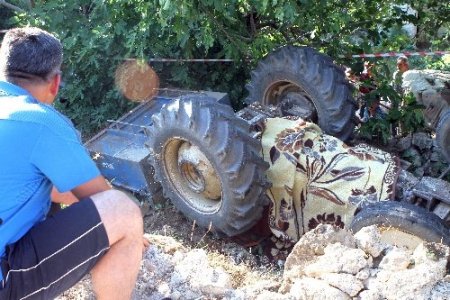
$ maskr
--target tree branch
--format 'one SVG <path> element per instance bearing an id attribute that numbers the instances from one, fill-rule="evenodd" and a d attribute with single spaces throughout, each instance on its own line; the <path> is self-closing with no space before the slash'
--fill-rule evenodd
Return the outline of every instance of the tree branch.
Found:
<path id="1" fill-rule="evenodd" d="M 9 3 L 4 0 L 0 0 L 0 5 L 2 5 L 8 8 L 18 12 L 25 12 L 25 10 L 23 10 L 23 9 L 19 7 Z"/>

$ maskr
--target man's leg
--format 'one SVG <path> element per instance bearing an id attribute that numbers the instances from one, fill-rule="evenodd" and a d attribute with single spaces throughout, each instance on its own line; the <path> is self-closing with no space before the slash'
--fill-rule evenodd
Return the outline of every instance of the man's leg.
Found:
<path id="1" fill-rule="evenodd" d="M 130 299 L 136 280 L 142 258 L 143 246 L 143 222 L 140 209 L 137 205 L 122 192 L 115 190 L 109 190 L 90 197 L 93 201 L 98 211 L 106 231 L 109 240 L 110 248 L 94 267 L 91 272 L 94 290 L 98 299 Z"/>

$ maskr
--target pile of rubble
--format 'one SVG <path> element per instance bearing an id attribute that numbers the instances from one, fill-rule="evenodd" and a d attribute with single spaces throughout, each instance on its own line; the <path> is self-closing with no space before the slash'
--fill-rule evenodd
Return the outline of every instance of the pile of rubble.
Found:
<path id="1" fill-rule="evenodd" d="M 207 252 L 203 249 L 187 249 L 170 237 L 150 235 L 152 245 L 145 253 L 133 299 L 199 299 L 334 299 L 447 299 L 450 294 L 450 275 L 446 275 L 449 264 L 450 249 L 440 244 L 422 244 L 413 251 L 384 244 L 380 240 L 380 233 L 376 227 L 366 227 L 354 236 L 348 231 L 326 225 L 321 225 L 315 229 L 305 234 L 296 245 L 286 261 L 283 274 L 259 270 L 245 265 L 234 265 L 233 260 L 220 254 Z M 89 277 L 58 298 L 59 300 L 78 299 L 94 299 L 91 290 Z M 217 262 L 220 255 L 223 260 L 221 264 Z"/>
<path id="2" fill-rule="evenodd" d="M 380 233 L 377 228 L 373 226 L 364 228 L 354 236 L 347 231 L 338 229 L 328 226 L 322 226 L 305 235 L 296 245 L 286 261 L 282 284 L 279 292 L 292 294 L 297 299 L 415 299 L 445 299 L 450 293 L 450 278 L 445 275 L 449 260 L 449 248 L 439 244 L 422 244 L 413 251 L 384 244 L 380 241 Z"/>
<path id="3" fill-rule="evenodd" d="M 426 176 L 437 178 L 448 168 L 449 164 L 443 154 L 432 135 L 424 132 L 418 132 L 420 133 L 411 134 L 396 141 L 391 146 L 398 154 L 401 159 L 408 163 L 404 168 L 412 173 L 419 178 Z"/>
<path id="4" fill-rule="evenodd" d="M 450 127 L 450 72 L 435 70 L 411 70 L 403 73 L 403 78 L 402 87 L 404 91 L 412 93 L 418 103 L 424 106 L 423 114 L 425 123 L 430 130 L 436 133 L 433 140 L 429 134 L 421 133 L 409 136 L 399 141 L 398 145 L 403 157 L 412 163 L 413 172 L 419 177 L 424 176 L 438 177 L 444 171 L 446 166 L 450 160 L 450 144 L 448 138 Z"/>

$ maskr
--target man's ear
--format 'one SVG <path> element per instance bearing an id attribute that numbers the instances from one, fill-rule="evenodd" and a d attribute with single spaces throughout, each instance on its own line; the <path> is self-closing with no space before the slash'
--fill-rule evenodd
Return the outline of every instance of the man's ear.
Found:
<path id="1" fill-rule="evenodd" d="M 54 75 L 54 76 L 51 80 L 49 90 L 53 97 L 56 97 L 58 93 L 61 80 L 61 74 L 58 73 Z"/>

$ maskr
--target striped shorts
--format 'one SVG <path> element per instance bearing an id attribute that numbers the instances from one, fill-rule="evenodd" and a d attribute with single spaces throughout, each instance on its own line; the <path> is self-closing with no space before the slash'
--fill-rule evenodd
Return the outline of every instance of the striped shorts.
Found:
<path id="1" fill-rule="evenodd" d="M 52 299 L 71 287 L 83 278 L 94 266 L 110 247 L 106 231 L 95 206 L 92 200 L 88 198 L 72 205 L 62 210 L 33 227 L 28 233 L 15 243 L 7 247 L 6 258 L 2 259 L 1 264 L 4 279 L 0 283 L 0 299 Z"/>

